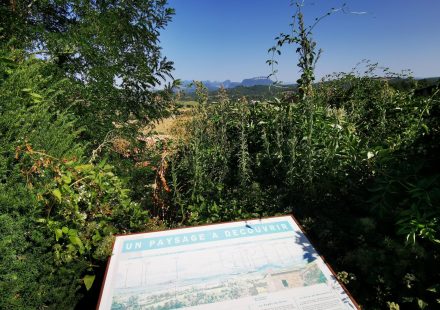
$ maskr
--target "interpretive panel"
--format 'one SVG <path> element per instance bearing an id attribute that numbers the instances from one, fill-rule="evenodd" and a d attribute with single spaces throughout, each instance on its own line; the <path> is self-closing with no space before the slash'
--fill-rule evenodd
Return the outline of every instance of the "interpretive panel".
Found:
<path id="1" fill-rule="evenodd" d="M 284 216 L 257 220 L 236 222 L 116 237 L 112 256 L 109 262 L 98 309 L 149 309 L 153 310 L 182 309 L 199 309 L 294 310 L 313 310 L 360 309 L 338 282 L 332 272 L 315 250 L 291 216 Z"/>

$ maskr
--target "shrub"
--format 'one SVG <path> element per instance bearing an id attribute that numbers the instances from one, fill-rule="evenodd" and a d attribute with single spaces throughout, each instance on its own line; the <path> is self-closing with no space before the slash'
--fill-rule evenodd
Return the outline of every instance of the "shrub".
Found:
<path id="1" fill-rule="evenodd" d="M 157 225 L 139 205 L 131 200 L 125 181 L 113 173 L 114 168 L 102 161 L 97 164 L 89 163 L 84 154 L 85 144 L 80 142 L 78 137 L 81 131 L 77 126 L 75 116 L 66 111 L 59 111 L 59 101 L 67 98 L 65 94 L 72 84 L 67 80 L 60 79 L 56 69 L 48 62 L 32 58 L 25 58 L 19 53 L 4 55 L 0 63 L 0 99 L 2 103 L 0 117 L 0 173 L 1 177 L 0 188 L 0 249 L 2 254 L 0 258 L 0 308 L 34 309 L 39 308 L 64 309 L 73 308 L 80 297 L 79 290 L 85 286 L 89 289 L 93 282 L 95 269 L 103 265 L 110 253 L 113 234 L 155 229 Z"/>
<path id="2" fill-rule="evenodd" d="M 408 89 L 395 89 L 385 80 L 366 74 L 362 75 L 342 74 L 314 85 L 313 96 L 296 103 L 288 103 L 276 99 L 267 103 L 231 102 L 225 97 L 216 104 L 201 104 L 186 129 L 187 135 L 170 159 L 171 165 L 167 178 L 170 182 L 169 204 L 176 215 L 176 223 L 204 223 L 273 215 L 292 212 L 308 230 L 315 244 L 337 270 L 345 272 L 349 287 L 360 302 L 370 309 L 383 308 L 387 303 L 435 304 L 435 285 L 438 281 L 437 273 L 428 271 L 438 264 L 437 248 L 438 236 L 438 170 L 433 169 L 438 151 L 437 113 L 439 104 L 434 97 L 418 97 L 414 95 L 415 83 Z M 411 245 L 406 243 L 406 237 L 417 241 Z M 378 69 L 372 64 L 367 73 Z"/>

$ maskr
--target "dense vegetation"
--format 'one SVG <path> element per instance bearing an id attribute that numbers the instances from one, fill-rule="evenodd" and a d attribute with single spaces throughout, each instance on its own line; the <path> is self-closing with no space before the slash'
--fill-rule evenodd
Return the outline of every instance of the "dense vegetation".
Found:
<path id="1" fill-rule="evenodd" d="M 168 111 L 172 94 L 166 89 L 160 92 L 150 91 L 162 78 L 170 73 L 173 65 L 161 56 L 158 41 L 159 30 L 170 20 L 173 11 L 165 6 L 166 1 L 103 1 L 95 2 L 71 1 L 5 1 L 0 3 L 0 199 L 0 309 L 68 309 L 74 307 L 83 293 L 92 286 L 96 275 L 105 263 L 110 251 L 114 234 L 155 229 L 161 224 L 150 216 L 142 201 L 129 188 L 133 185 L 123 176 L 136 169 L 133 157 L 120 148 L 124 135 L 136 133 L 139 126 L 144 126 Z M 139 151 L 136 160 L 145 155 Z"/>
<path id="2" fill-rule="evenodd" d="M 324 255 L 357 300 L 366 309 L 434 309 L 439 305 L 440 265 L 439 259 L 440 171 L 435 163 L 439 156 L 440 103 L 438 88 L 429 85 L 429 91 L 421 91 L 426 85 L 407 77 L 379 71 L 376 65 L 368 64 L 364 72 L 340 73 L 315 84 L 313 70 L 318 57 L 310 30 L 302 23 L 301 10 L 296 13 L 299 23 L 292 35 L 280 35 L 277 45 L 298 44 L 300 76 L 297 91 L 259 102 L 223 90 L 211 95 L 198 82 L 196 95 L 200 103 L 175 139 L 143 136 L 144 127 L 172 112 L 174 96 L 168 86 L 162 91 L 152 91 L 162 77 L 171 74 L 172 64 L 161 56 L 158 40 L 159 31 L 169 22 L 173 11 L 161 0 L 145 1 L 57 1 L 7 1 L 0 4 L 0 267 L 0 309 L 73 309 L 84 296 L 93 300 L 100 285 L 93 279 L 100 274 L 109 254 L 114 234 L 292 213 L 308 232 L 318 250 Z"/>
<path id="3" fill-rule="evenodd" d="M 314 88 L 314 95 L 309 100 L 313 110 L 308 112 L 305 102 L 289 103 L 274 100 L 270 102 L 253 104 L 244 100 L 237 102 L 225 99 L 216 105 L 202 105 L 198 114 L 186 129 L 191 137 L 180 144 L 172 158 L 170 178 L 173 189 L 169 204 L 174 206 L 175 216 L 181 217 L 182 221 L 194 224 L 282 214 L 295 214 L 312 238 L 315 245 L 337 271 L 352 293 L 366 309 L 381 309 L 394 302 L 402 308 L 435 307 L 438 296 L 435 292 L 439 277 L 439 234 L 438 230 L 439 172 L 435 162 L 439 155 L 438 98 L 414 96 L 415 83 L 410 90 L 396 90 L 385 80 L 363 75 L 342 74 Z"/>

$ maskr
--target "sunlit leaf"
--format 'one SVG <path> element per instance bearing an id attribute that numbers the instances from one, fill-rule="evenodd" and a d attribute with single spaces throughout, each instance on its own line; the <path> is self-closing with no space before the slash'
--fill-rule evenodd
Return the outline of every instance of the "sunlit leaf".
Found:
<path id="1" fill-rule="evenodd" d="M 85 275 L 83 279 L 84 283 L 85 286 L 87 290 L 91 290 L 89 289 L 91 288 L 93 284 L 95 279 L 95 275 Z"/>

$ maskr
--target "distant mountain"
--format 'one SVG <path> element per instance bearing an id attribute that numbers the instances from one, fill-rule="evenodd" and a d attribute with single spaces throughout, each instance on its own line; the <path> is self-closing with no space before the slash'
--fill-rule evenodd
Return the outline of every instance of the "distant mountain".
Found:
<path id="1" fill-rule="evenodd" d="M 214 91 L 220 89 L 223 84 L 224 89 L 229 89 L 234 88 L 239 86 L 248 87 L 263 85 L 265 86 L 274 84 L 272 83 L 274 82 L 266 77 L 255 77 L 253 78 L 245 79 L 241 82 L 232 82 L 231 80 L 219 81 L 211 81 L 207 80 L 205 81 L 201 81 L 209 91 Z M 191 92 L 195 91 L 195 87 L 192 85 L 192 81 L 184 80 L 181 88 L 186 91 Z"/>
<path id="2" fill-rule="evenodd" d="M 272 85 L 273 83 L 274 82 L 266 77 L 256 77 L 254 78 L 249 79 L 245 79 L 241 82 L 241 86 L 248 87 L 260 85 Z"/>

